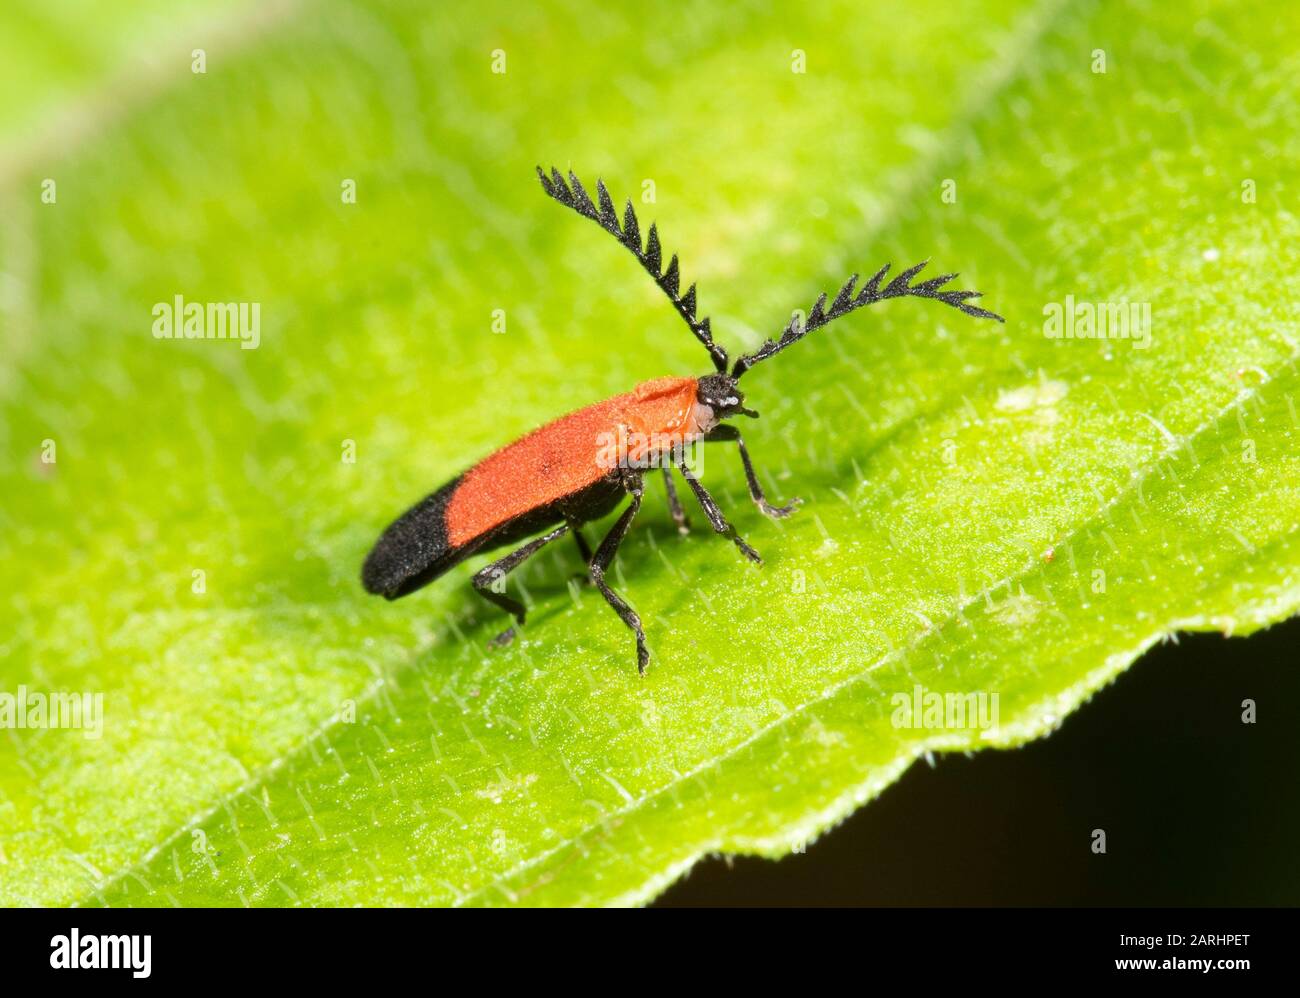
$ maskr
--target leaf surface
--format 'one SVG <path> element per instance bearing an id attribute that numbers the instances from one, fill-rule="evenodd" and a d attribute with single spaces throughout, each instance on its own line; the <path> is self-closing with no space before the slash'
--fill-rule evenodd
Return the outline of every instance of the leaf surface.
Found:
<path id="1" fill-rule="evenodd" d="M 9 580 L 0 604 L 0 687 L 103 692 L 103 738 L 61 730 L 0 731 L 0 902 L 11 904 L 584 904 L 645 902 L 707 852 L 788 853 L 870 799 L 924 752 L 1012 745 L 1044 734 L 1150 645 L 1180 628 L 1245 633 L 1294 613 L 1300 596 L 1297 330 L 1289 291 L 1295 266 L 1295 13 L 1263 5 L 919 4 L 886 24 L 847 5 L 811 12 L 757 5 L 659 10 L 576 3 L 542 12 L 488 1 L 470 19 L 448 6 L 323 3 L 304 7 L 191 75 L 186 37 L 177 77 L 92 134 L 51 154 L 20 144 L 4 184 L 2 343 L 11 360 L 0 382 L 0 557 Z M 750 506 L 736 454 L 709 449 L 704 481 L 766 564 L 752 569 L 693 512 L 694 534 L 678 537 L 656 482 L 610 578 L 645 618 L 654 662 L 637 677 L 631 637 L 594 592 L 571 584 L 577 552 L 557 544 L 521 574 L 532 616 L 520 641 L 490 655 L 483 646 L 503 623 L 467 586 L 476 563 L 393 605 L 362 594 L 356 573 L 379 529 L 409 503 L 494 448 L 556 414 L 664 373 L 704 373 L 709 359 L 624 249 L 539 191 L 532 165 L 553 163 L 636 200 L 729 349 L 752 348 L 851 274 L 930 257 L 1009 321 L 979 323 L 931 301 L 888 301 L 839 320 L 745 376 L 746 398 L 764 417 L 741 427 L 771 497 L 806 501 L 794 518 L 772 523 Z M 261 303 L 261 345 L 153 339 L 151 306 L 184 299 Z M 1149 305 L 1149 341 L 1046 336 L 1049 303 Z M 900 726 L 897 704 L 917 691 L 998 697 L 996 726 Z M 58 179 L 57 204 L 39 202 L 40 178 Z"/>

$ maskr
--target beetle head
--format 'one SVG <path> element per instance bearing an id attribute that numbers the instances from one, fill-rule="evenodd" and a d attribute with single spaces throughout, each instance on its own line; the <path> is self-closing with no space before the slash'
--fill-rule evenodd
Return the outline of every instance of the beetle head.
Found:
<path id="1" fill-rule="evenodd" d="M 697 402 L 711 409 L 716 419 L 722 419 L 737 415 L 743 415 L 757 419 L 758 413 L 744 407 L 744 397 L 738 388 L 736 379 L 724 373 L 715 373 L 698 378 Z"/>

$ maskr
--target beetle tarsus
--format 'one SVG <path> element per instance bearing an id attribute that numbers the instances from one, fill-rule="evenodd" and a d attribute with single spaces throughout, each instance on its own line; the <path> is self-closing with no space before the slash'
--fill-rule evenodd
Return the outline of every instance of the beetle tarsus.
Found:
<path id="1" fill-rule="evenodd" d="M 785 506 L 772 506 L 766 499 L 759 497 L 754 500 L 761 512 L 773 519 L 782 519 L 792 514 L 802 503 L 802 499 L 797 497 L 792 498 Z"/>
<path id="2" fill-rule="evenodd" d="M 792 498 L 785 506 L 774 506 L 766 499 L 741 434 L 735 426 L 723 424 L 716 427 L 705 436 L 705 440 L 710 442 L 733 441 L 737 444 L 745 474 L 749 492 L 752 500 L 762 513 L 773 519 L 779 519 L 789 516 L 803 501 L 798 498 Z"/>
<path id="3" fill-rule="evenodd" d="M 684 462 L 679 465 L 679 469 L 694 493 L 699 503 L 715 532 L 728 537 L 737 547 L 744 556 L 753 562 L 761 565 L 763 560 L 757 551 L 747 544 L 725 517 L 714 499 L 704 488 Z"/>
<path id="4" fill-rule="evenodd" d="M 644 676 L 648 664 L 650 659 L 650 653 L 646 645 L 643 632 L 637 632 L 637 649 L 638 669 L 639 675 Z"/>

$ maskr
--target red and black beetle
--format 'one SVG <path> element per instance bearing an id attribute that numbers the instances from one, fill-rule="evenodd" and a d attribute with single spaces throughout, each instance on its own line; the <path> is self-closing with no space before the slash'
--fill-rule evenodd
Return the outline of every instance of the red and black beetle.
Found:
<path id="1" fill-rule="evenodd" d="M 664 271 L 657 228 L 651 224 L 644 247 L 630 198 L 623 211 L 622 226 L 604 182 L 597 180 L 595 203 L 571 171 L 567 182 L 554 168 L 549 177 L 538 167 L 543 190 L 554 199 L 597 223 L 633 254 L 667 296 L 711 358 L 716 372 L 699 377 L 666 377 L 644 382 L 630 391 L 563 416 L 495 452 L 412 507 L 386 529 L 365 560 L 361 578 L 367 591 L 394 599 L 416 591 L 472 555 L 534 538 L 473 576 L 477 592 L 524 624 L 525 607 L 492 585 L 545 545 L 572 530 L 595 586 L 636 637 L 638 669 L 643 672 L 650 657 L 639 615 L 607 584 L 604 576 L 642 501 L 642 480 L 646 467 L 662 466 L 672 516 L 684 530 L 685 518 L 673 484 L 672 467 L 678 467 L 715 531 L 730 538 L 744 556 L 758 563 L 762 558 L 740 537 L 684 461 L 683 447 L 697 440 L 736 443 L 752 500 L 765 515 L 780 518 L 792 512 L 799 500 L 777 507 L 767 502 L 738 429 L 721 421 L 737 415 L 758 416 L 746 407 L 737 381 L 755 364 L 777 354 L 812 331 L 852 311 L 885 299 L 909 296 L 937 300 L 975 317 L 1002 320 L 1000 316 L 968 303 L 978 292 L 941 289 L 957 275 L 951 273 L 912 284 L 924 261 L 883 284 L 888 264 L 855 292 L 858 275 L 851 276 L 830 304 L 822 293 L 805 320 L 794 316 L 777 341 L 769 340 L 728 367 L 727 352 L 713 341 L 709 318 L 696 318 L 696 285 L 679 295 L 679 265 L 675 254 Z M 608 514 L 629 494 L 632 500 L 592 554 L 578 527 Z M 492 641 L 505 645 L 515 637 L 513 625 Z M 609 440 L 621 441 L 610 460 Z"/>

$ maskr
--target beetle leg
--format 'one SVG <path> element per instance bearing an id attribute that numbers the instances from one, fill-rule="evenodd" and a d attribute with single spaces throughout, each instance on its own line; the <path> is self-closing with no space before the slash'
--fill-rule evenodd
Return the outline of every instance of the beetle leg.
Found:
<path id="1" fill-rule="evenodd" d="M 679 468 L 694 493 L 715 532 L 729 537 L 745 557 L 756 563 L 762 564 L 762 557 L 740 537 L 732 525 L 730 525 L 712 497 L 704 488 L 683 461 Z"/>
<path id="2" fill-rule="evenodd" d="M 581 532 L 579 524 L 570 520 L 569 525 L 578 548 L 584 565 L 589 564 L 592 558 L 592 551 L 587 541 Z"/>
<path id="3" fill-rule="evenodd" d="M 590 563 L 590 574 L 593 581 L 611 607 L 625 624 L 636 635 L 638 671 L 643 675 L 650 656 L 646 644 L 644 631 L 639 616 L 605 581 L 605 573 L 641 504 L 642 486 L 640 479 L 629 476 L 624 479 L 624 486 L 632 496 L 632 501 L 603 539 Z"/>
<path id="4" fill-rule="evenodd" d="M 591 580 L 587 571 L 585 570 L 592 560 L 593 554 L 591 547 L 581 531 L 579 522 L 571 520 L 568 522 L 580 554 L 584 570 L 571 575 L 570 579 L 581 585 L 591 585 Z"/>
<path id="5" fill-rule="evenodd" d="M 514 617 L 518 625 L 523 626 L 527 610 L 522 604 L 504 592 L 504 576 L 551 541 L 563 535 L 570 527 L 569 523 L 564 523 L 542 536 L 531 541 L 507 555 L 485 567 L 473 576 L 472 582 L 479 594 Z M 508 645 L 515 636 L 515 627 L 511 626 L 490 641 L 489 648 Z M 492 587 L 500 585 L 502 592 Z"/>
<path id="6" fill-rule="evenodd" d="M 664 480 L 669 510 L 680 534 L 685 535 L 689 533 L 689 527 L 685 512 L 678 496 L 672 476 L 672 467 L 668 464 L 663 464 L 663 470 Z"/>
<path id="7" fill-rule="evenodd" d="M 740 432 L 735 426 L 720 423 L 703 438 L 709 442 L 734 441 L 738 446 L 750 494 L 753 501 L 764 514 L 773 518 L 783 518 L 792 513 L 803 501 L 796 497 L 784 506 L 773 506 L 766 500 Z"/>

